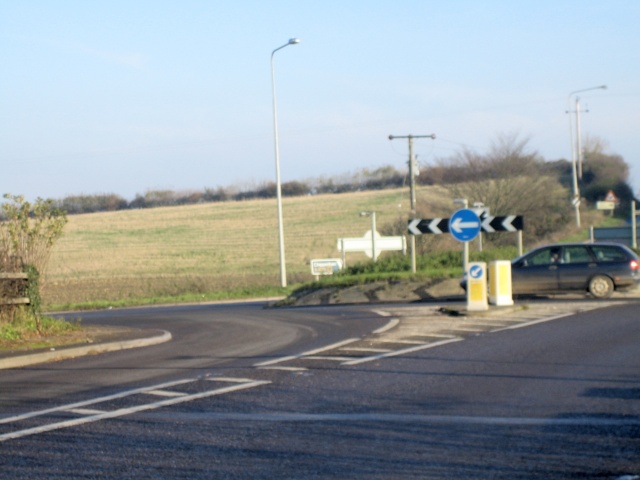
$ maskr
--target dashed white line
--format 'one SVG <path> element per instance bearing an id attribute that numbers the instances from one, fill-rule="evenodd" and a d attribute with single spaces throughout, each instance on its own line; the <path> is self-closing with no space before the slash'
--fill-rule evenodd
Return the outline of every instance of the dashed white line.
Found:
<path id="1" fill-rule="evenodd" d="M 164 390 L 152 390 L 145 392 L 145 394 L 150 395 L 165 397 L 176 397 L 188 395 L 186 394 L 187 393 Z"/>
<path id="2" fill-rule="evenodd" d="M 129 390 L 106 396 L 96 398 L 61 406 L 43 410 L 31 412 L 10 417 L 4 418 L 0 418 L 0 424 L 10 423 L 26 419 L 40 416 L 61 411 L 67 411 L 73 409 L 104 402 L 119 399 L 136 394 L 145 393 L 152 390 L 162 389 L 193 382 L 197 379 L 189 378 L 165 383 L 157 385 Z"/>
<path id="3" fill-rule="evenodd" d="M 339 361 L 343 362 L 351 359 L 352 357 L 329 356 L 327 356 L 313 355 L 311 356 L 305 356 L 304 359 L 313 360 L 324 360 L 335 361 Z"/>
<path id="4" fill-rule="evenodd" d="M 289 371 L 296 372 L 303 371 L 307 371 L 308 369 L 304 367 L 299 367 L 283 366 L 275 365 L 273 366 L 269 366 L 255 367 L 262 370 L 276 370 Z"/>
<path id="5" fill-rule="evenodd" d="M 175 405 L 213 396 L 251 388 L 271 383 L 270 381 L 264 381 L 256 380 L 245 383 L 240 383 L 230 386 L 189 395 L 171 398 L 156 402 L 139 405 L 91 415 L 71 420 L 53 423 L 0 435 L 0 442 L 24 437 L 28 436 L 86 424 L 108 419 L 116 418 L 129 415 L 140 412 L 158 409 L 163 407 Z M 70 410 L 69 406 L 56 409 L 66 411 Z M 226 379 L 222 381 L 228 381 L 231 379 Z"/>
<path id="6" fill-rule="evenodd" d="M 104 410 L 92 409 L 87 409 L 77 408 L 79 409 L 75 409 L 65 410 L 68 412 L 80 415 L 96 415 L 101 414 L 106 412 Z"/>
<path id="7" fill-rule="evenodd" d="M 391 349 L 382 348 L 360 347 L 344 347 L 339 350 L 346 351 L 371 352 L 381 353 L 390 352 L 393 350 Z"/>
<path id="8" fill-rule="evenodd" d="M 295 355 L 287 356 L 274 359 L 254 364 L 254 367 L 262 367 L 284 362 L 297 359 L 304 357 L 313 355 L 329 350 L 338 348 L 360 340 L 359 338 L 351 338 L 346 340 L 305 352 Z"/>
<path id="9" fill-rule="evenodd" d="M 575 314 L 574 312 L 568 312 L 570 313 L 565 313 L 549 317 L 541 318 L 523 323 L 519 323 L 496 329 L 492 330 L 491 329 L 491 333 L 498 332 L 515 329 L 523 328 L 537 324 L 551 321 L 566 317 L 571 316 Z"/>
<path id="10" fill-rule="evenodd" d="M 342 365 L 355 365 L 377 360 L 390 357 L 402 355 L 422 350 L 436 347 L 447 344 L 464 340 L 463 338 L 457 337 L 455 338 L 421 345 L 404 349 L 394 351 L 373 356 L 356 359 L 342 363 Z"/>

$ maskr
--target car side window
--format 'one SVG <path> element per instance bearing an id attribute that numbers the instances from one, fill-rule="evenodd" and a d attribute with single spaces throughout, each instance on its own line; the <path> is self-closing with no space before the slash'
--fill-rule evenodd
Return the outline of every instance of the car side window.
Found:
<path id="1" fill-rule="evenodd" d="M 562 259 L 563 263 L 567 264 L 586 263 L 592 262 L 593 260 L 586 246 L 572 246 L 570 247 L 565 247 L 563 250 Z"/>
<path id="2" fill-rule="evenodd" d="M 606 246 L 594 245 L 591 247 L 593 252 L 596 257 L 597 261 L 602 262 L 611 262 L 624 261 L 626 260 L 626 256 L 622 250 L 618 248 L 611 246 Z"/>
<path id="3" fill-rule="evenodd" d="M 546 248 L 534 253 L 525 259 L 527 266 L 539 266 L 550 265 L 552 262 L 552 254 L 550 248 Z"/>

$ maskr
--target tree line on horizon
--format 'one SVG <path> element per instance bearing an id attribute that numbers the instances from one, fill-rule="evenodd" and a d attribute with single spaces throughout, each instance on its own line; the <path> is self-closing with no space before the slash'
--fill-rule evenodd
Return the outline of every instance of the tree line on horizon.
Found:
<path id="1" fill-rule="evenodd" d="M 567 159 L 547 160 L 528 147 L 528 139 L 518 139 L 516 135 L 498 136 L 487 152 L 482 154 L 469 149 L 464 149 L 450 157 L 435 160 L 428 165 L 421 166 L 416 185 L 443 185 L 463 193 L 456 185 L 495 185 L 496 181 L 523 177 L 536 178 L 553 178 L 571 194 L 573 181 L 573 163 Z M 116 194 L 74 195 L 53 201 L 56 207 L 70 214 L 76 214 L 197 204 L 204 203 L 276 198 L 276 182 L 267 182 L 261 185 L 249 188 L 229 187 L 205 188 L 200 191 L 149 190 L 130 201 Z M 629 167 L 620 155 L 606 153 L 604 141 L 597 139 L 587 139 L 583 157 L 583 175 L 579 182 L 581 197 L 591 204 L 603 199 L 609 191 L 613 191 L 620 202 L 615 212 L 617 216 L 628 217 L 631 203 L 635 198 L 632 188 L 628 183 Z M 282 195 L 288 197 L 323 194 L 334 194 L 405 187 L 409 182 L 408 173 L 388 165 L 371 170 L 364 168 L 353 174 L 282 183 Z M 480 197 L 487 194 L 481 190 L 467 188 L 465 193 Z"/>

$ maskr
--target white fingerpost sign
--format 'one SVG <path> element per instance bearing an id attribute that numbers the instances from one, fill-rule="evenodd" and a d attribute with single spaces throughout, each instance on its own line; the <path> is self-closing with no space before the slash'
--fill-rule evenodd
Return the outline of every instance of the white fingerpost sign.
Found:
<path id="1" fill-rule="evenodd" d="M 362 252 L 366 255 L 371 258 L 377 259 L 382 251 L 399 251 L 406 252 L 406 240 L 404 236 L 381 236 L 377 231 L 373 235 L 370 229 L 363 237 L 347 238 L 339 238 L 337 244 L 338 250 L 343 253 L 350 252 Z"/>

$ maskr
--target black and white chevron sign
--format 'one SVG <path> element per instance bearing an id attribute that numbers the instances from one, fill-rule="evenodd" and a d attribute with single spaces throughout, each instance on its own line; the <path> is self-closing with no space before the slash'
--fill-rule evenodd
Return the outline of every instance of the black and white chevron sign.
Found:
<path id="1" fill-rule="evenodd" d="M 481 230 L 488 233 L 505 231 L 514 232 L 523 230 L 523 217 L 515 215 L 501 216 L 491 216 L 489 215 L 482 218 L 481 223 Z"/>
<path id="2" fill-rule="evenodd" d="M 449 232 L 449 218 L 435 218 L 433 219 L 413 219 L 409 221 L 408 230 L 411 235 L 431 234 L 440 234 Z"/>
<path id="3" fill-rule="evenodd" d="M 501 232 L 514 232 L 523 230 L 524 221 L 522 216 L 517 215 L 499 216 L 494 216 L 486 215 L 481 218 L 481 230 L 486 233 Z M 449 233 L 449 218 L 435 218 L 433 219 L 413 219 L 408 222 L 408 233 L 412 235 Z"/>

